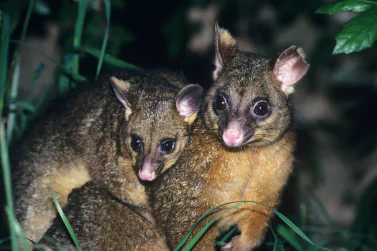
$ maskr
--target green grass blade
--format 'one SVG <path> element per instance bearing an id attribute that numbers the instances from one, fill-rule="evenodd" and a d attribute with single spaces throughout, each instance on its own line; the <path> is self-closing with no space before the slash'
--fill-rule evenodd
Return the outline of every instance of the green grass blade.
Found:
<path id="1" fill-rule="evenodd" d="M 12 83 L 10 91 L 10 100 L 12 101 L 17 99 L 18 89 L 19 84 L 20 64 L 20 57 L 18 53 L 16 53 L 15 64 L 15 68 L 13 74 Z M 14 129 L 16 118 L 15 108 L 11 103 L 10 106 L 10 111 L 11 111 L 8 117 L 7 130 L 7 141 L 8 145 L 10 145 L 12 141 Z M 24 41 L 26 37 L 26 34 L 30 19 L 34 6 L 35 0 L 30 0 L 29 3 L 27 12 L 23 26 L 20 41 Z"/>
<path id="2" fill-rule="evenodd" d="M 70 79 L 66 76 L 63 74 L 62 74 L 59 79 L 59 93 L 61 94 L 65 94 L 70 88 Z M 73 65 L 73 60 L 74 56 L 70 53 L 65 55 L 64 56 L 64 61 L 65 69 L 69 72 L 67 73 L 71 73 Z"/>
<path id="3" fill-rule="evenodd" d="M 292 234 L 287 227 L 282 225 L 278 225 L 277 227 L 277 231 L 291 246 L 295 248 L 295 250 L 299 251 L 303 251 L 303 249 L 298 241 L 296 240 L 294 235 L 292 235 Z"/>
<path id="4" fill-rule="evenodd" d="M 285 216 L 279 212 L 275 209 L 269 206 L 259 202 L 249 201 L 250 200 L 245 200 L 243 201 L 235 201 L 222 204 L 209 210 L 199 218 L 199 219 L 182 239 L 179 243 L 174 249 L 174 251 L 176 251 L 180 249 L 184 244 L 187 240 L 192 232 L 199 223 L 212 212 L 223 206 L 234 203 L 243 203 L 241 202 L 247 203 L 251 203 L 258 204 L 270 209 L 271 210 L 288 226 L 298 235 L 304 240 L 310 244 L 314 246 L 315 244 L 304 233 L 290 220 Z M 325 247 L 321 249 L 325 250 Z"/>
<path id="5" fill-rule="evenodd" d="M 105 36 L 104 37 L 100 54 L 98 62 L 96 76 L 98 77 L 99 74 L 101 69 L 105 54 L 107 45 L 109 32 L 110 28 L 110 22 L 111 8 L 111 4 L 109 0 L 104 0 L 105 6 L 106 24 Z"/>
<path id="6" fill-rule="evenodd" d="M 315 251 L 324 250 L 332 250 L 330 249 L 329 249 L 322 247 L 329 241 L 325 240 L 323 241 L 322 241 L 316 245 L 316 246 L 311 249 L 311 250 Z"/>
<path id="7" fill-rule="evenodd" d="M 75 234 L 71 226 L 62 209 L 56 197 L 53 189 L 51 184 L 50 182 L 50 187 L 54 203 L 62 220 L 72 239 L 74 243 L 77 250 L 81 250 L 77 239 Z"/>
<path id="8" fill-rule="evenodd" d="M 297 226 L 290 220 L 285 216 L 279 212 L 275 209 L 266 205 L 265 205 L 261 203 L 257 203 L 262 205 L 266 207 L 267 207 L 273 211 L 283 222 L 287 225 L 298 235 L 307 242 L 312 245 L 315 245 Z"/>
<path id="9" fill-rule="evenodd" d="M 14 211 L 12 195 L 11 188 L 11 178 L 9 160 L 9 156 L 7 144 L 6 145 L 5 132 L 4 124 L 3 121 L 0 125 L 0 143 L 1 163 L 3 175 L 5 191 L 7 207 L 8 210 L 13 213 Z M 11 242 L 12 250 L 19 250 L 18 248 L 17 241 L 15 225 L 11 223 L 11 218 L 8 218 L 10 229 Z"/>
<path id="10" fill-rule="evenodd" d="M 220 216 L 231 210 L 244 204 L 245 203 L 241 202 L 233 206 L 222 212 L 213 218 L 202 228 L 184 248 L 183 251 L 187 251 L 191 250 L 194 246 L 208 229 Z"/>
<path id="11" fill-rule="evenodd" d="M 23 25 L 21 36 L 21 41 L 24 41 L 26 37 L 26 34 L 30 19 L 35 3 L 35 0 L 29 0 L 29 3 L 27 12 Z"/>
<path id="12" fill-rule="evenodd" d="M 78 11 L 78 15 L 76 21 L 74 36 L 73 45 L 74 48 L 80 46 L 81 44 L 81 40 L 82 36 L 85 17 L 87 11 L 89 0 L 80 0 L 79 3 Z M 78 75 L 79 71 L 79 55 L 74 55 L 73 62 L 73 73 Z"/>
<path id="13" fill-rule="evenodd" d="M 13 104 L 17 97 L 19 79 L 20 71 L 20 59 L 18 54 L 16 57 L 16 61 L 14 70 L 13 75 L 11 88 L 10 95 L 10 102 L 9 109 L 10 111 L 8 116 L 7 127 L 7 133 L 8 145 L 10 145 L 12 140 L 15 124 L 16 116 L 15 107 Z"/>
<path id="14" fill-rule="evenodd" d="M 44 63 L 40 63 L 37 69 L 34 71 L 33 76 L 32 87 L 27 99 L 28 104 L 29 103 L 32 103 L 32 99 L 35 91 L 36 83 L 37 79 L 39 78 L 41 73 L 44 69 L 45 68 L 45 64 Z"/>
<path id="15" fill-rule="evenodd" d="M 216 245 L 221 246 L 225 245 L 230 238 L 238 229 L 237 227 L 232 227 L 231 230 L 228 231 L 220 241 L 216 242 Z"/>
<path id="16" fill-rule="evenodd" d="M 108 54 L 105 54 L 104 56 L 104 60 L 105 62 L 115 66 L 118 67 L 133 69 L 140 69 L 140 68 L 136 66 L 129 63 L 123 61 L 112 56 Z M 87 46 L 81 46 L 74 49 L 76 49 L 87 53 L 98 58 L 100 57 L 100 55 L 101 51 L 95 48 Z"/>
<path id="17" fill-rule="evenodd" d="M 31 249 L 29 246 L 28 242 L 23 233 L 19 223 L 16 219 L 16 218 L 12 209 L 11 211 L 7 206 L 5 210 L 9 220 L 9 224 L 12 224 L 13 229 L 14 228 L 16 236 L 18 236 L 21 240 L 21 241 L 23 248 L 22 250 L 29 251 L 31 251 Z M 18 247 L 18 243 L 16 243 L 17 245 Z M 14 250 L 13 248 L 12 250 Z"/>
<path id="18" fill-rule="evenodd" d="M 10 31 L 11 27 L 10 18 L 8 14 L 0 10 L 0 21 L 1 27 L 0 25 L 1 30 L 0 37 L 0 123 L 2 123 L 2 119 L 1 115 L 3 114 L 4 102 L 4 98 L 6 90 L 7 73 L 8 60 L 8 56 L 10 37 Z"/>
<path id="19" fill-rule="evenodd" d="M 233 204 L 237 202 L 228 202 L 215 207 L 209 210 L 200 217 L 186 234 L 177 245 L 173 250 L 174 251 L 178 251 L 185 243 L 191 234 L 198 224 L 210 214 L 216 210 L 221 207 L 229 204 Z"/>
<path id="20" fill-rule="evenodd" d="M 273 249 L 273 251 L 277 251 L 279 240 L 276 235 L 274 231 L 270 225 L 270 229 L 274 238 L 274 243 L 272 251 Z"/>
<path id="21" fill-rule="evenodd" d="M 12 104 L 14 107 L 18 107 L 26 110 L 33 113 L 36 113 L 36 108 L 31 104 L 27 102 L 21 101 L 14 101 L 16 102 L 12 102 Z"/>

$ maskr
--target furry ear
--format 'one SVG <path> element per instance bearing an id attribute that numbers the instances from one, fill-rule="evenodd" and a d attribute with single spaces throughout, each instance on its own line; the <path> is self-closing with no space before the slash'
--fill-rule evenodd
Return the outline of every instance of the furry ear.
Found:
<path id="1" fill-rule="evenodd" d="M 224 66 L 235 54 L 238 49 L 238 46 L 235 39 L 234 39 L 228 31 L 219 27 L 217 22 L 216 21 L 214 29 L 215 37 L 215 47 L 216 51 L 215 60 L 215 67 L 216 67 L 213 73 L 213 77 L 215 81 L 218 78 L 219 74 L 222 70 Z"/>
<path id="2" fill-rule="evenodd" d="M 304 59 L 305 57 L 302 49 L 296 46 L 292 46 L 285 50 L 278 58 L 275 63 L 273 71 L 274 76 L 281 84 L 281 88 L 284 93 L 288 95 L 294 92 L 294 86 L 301 78 L 305 76 L 310 66 Z"/>
<path id="3" fill-rule="evenodd" d="M 182 116 L 184 116 L 184 121 L 191 125 L 195 120 L 201 104 L 202 98 L 202 94 L 203 90 L 201 86 L 196 84 L 190 84 L 182 89 L 178 94 L 176 100 L 176 106 L 178 113 Z"/>
<path id="4" fill-rule="evenodd" d="M 131 105 L 130 104 L 126 97 L 126 95 L 130 89 L 131 88 L 131 84 L 127 81 L 121 80 L 114 77 L 111 77 L 111 83 L 117 98 L 122 103 L 125 108 L 125 116 L 127 121 L 129 117 L 132 113 Z"/>

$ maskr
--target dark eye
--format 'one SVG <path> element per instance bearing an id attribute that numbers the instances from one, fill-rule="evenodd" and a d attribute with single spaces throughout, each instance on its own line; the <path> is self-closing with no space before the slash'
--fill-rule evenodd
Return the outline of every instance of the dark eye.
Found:
<path id="1" fill-rule="evenodd" d="M 253 109 L 253 113 L 259 117 L 263 117 L 267 115 L 268 115 L 269 111 L 269 105 L 267 101 L 259 101 L 254 105 Z"/>
<path id="2" fill-rule="evenodd" d="M 167 139 L 161 142 L 161 149 L 163 152 L 168 153 L 174 150 L 175 146 L 175 141 L 171 139 Z"/>
<path id="3" fill-rule="evenodd" d="M 220 95 L 218 95 L 215 100 L 213 105 L 215 110 L 216 113 L 217 111 L 217 113 L 222 111 L 226 109 L 227 107 L 227 102 L 224 96 Z"/>
<path id="4" fill-rule="evenodd" d="M 142 140 L 138 137 L 134 135 L 132 135 L 131 138 L 131 142 L 130 144 L 132 149 L 137 152 L 140 151 L 140 150 L 142 146 Z"/>

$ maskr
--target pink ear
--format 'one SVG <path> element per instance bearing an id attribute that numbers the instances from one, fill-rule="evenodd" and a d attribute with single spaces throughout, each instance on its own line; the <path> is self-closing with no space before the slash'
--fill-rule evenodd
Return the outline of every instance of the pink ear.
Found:
<path id="1" fill-rule="evenodd" d="M 303 53 L 302 49 L 296 46 L 292 46 L 285 50 L 278 58 L 274 66 L 273 72 L 275 77 L 281 84 L 281 88 L 283 92 L 287 95 L 291 94 L 294 90 L 294 86 L 307 72 L 309 68 L 309 64 L 305 62 Z"/>

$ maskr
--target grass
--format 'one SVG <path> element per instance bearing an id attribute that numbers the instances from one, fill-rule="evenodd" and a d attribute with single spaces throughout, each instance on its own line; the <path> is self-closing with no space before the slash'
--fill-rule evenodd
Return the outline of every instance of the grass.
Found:
<path id="1" fill-rule="evenodd" d="M 105 10 L 106 27 L 101 49 L 95 48 L 82 44 L 85 25 L 85 19 L 89 4 L 89 0 L 79 1 L 77 19 L 71 51 L 64 56 L 65 60 L 61 63 L 26 43 L 25 39 L 29 22 L 32 17 L 32 12 L 35 1 L 31 0 L 29 4 L 20 39 L 12 39 L 11 17 L 6 12 L 0 12 L 0 20 L 1 24 L 0 39 L 0 138 L 1 162 L 6 201 L 6 213 L 8 218 L 10 237 L 0 240 L 0 246 L 10 240 L 12 250 L 19 250 L 19 241 L 26 247 L 26 240 L 14 215 L 10 173 L 11 169 L 9 162 L 8 147 L 15 137 L 21 135 L 30 115 L 36 113 L 41 103 L 33 105 L 31 99 L 35 86 L 38 82 L 38 78 L 44 68 L 42 63 L 36 70 L 33 79 L 33 88 L 26 102 L 17 101 L 17 95 L 20 61 L 18 53 L 13 56 L 13 64 L 8 63 L 9 46 L 11 42 L 20 46 L 27 46 L 37 53 L 42 55 L 61 69 L 60 82 L 60 92 L 66 92 L 72 85 L 71 80 L 76 84 L 86 80 L 85 76 L 80 75 L 80 53 L 84 52 L 94 57 L 98 60 L 96 71 L 96 76 L 100 75 L 103 64 L 124 68 L 137 68 L 136 66 L 106 53 L 110 28 L 111 6 L 109 0 L 104 0 Z M 273 241 L 265 243 L 273 250 L 287 250 L 287 245 L 296 250 L 332 250 L 323 246 L 332 240 L 320 242 L 316 245 L 308 236 L 309 228 L 299 227 L 275 209 L 269 208 L 286 224 L 277 226 L 275 231 L 271 228 Z M 177 246 L 174 250 L 190 250 L 216 219 L 215 217 L 186 244 L 192 233 L 198 224 L 214 211 L 225 205 L 235 203 L 228 211 L 245 203 L 261 203 L 249 201 L 239 201 L 224 204 L 212 209 L 202 216 Z M 360 239 L 366 239 L 371 237 L 347 233 L 336 225 L 328 215 L 320 201 L 315 199 L 327 222 L 346 246 L 351 246 Z M 79 244 L 75 235 L 58 203 L 53 193 L 54 201 L 59 212 L 66 225 L 78 250 Z M 232 229 L 218 244 L 223 245 L 237 229 Z M 12 82 L 9 89 L 7 77 L 12 72 Z M 363 250 L 372 250 L 377 247 L 376 242 L 374 247 L 363 246 Z M 8 106 L 9 114 L 3 113 Z M 25 114 L 24 110 L 30 112 Z"/>

